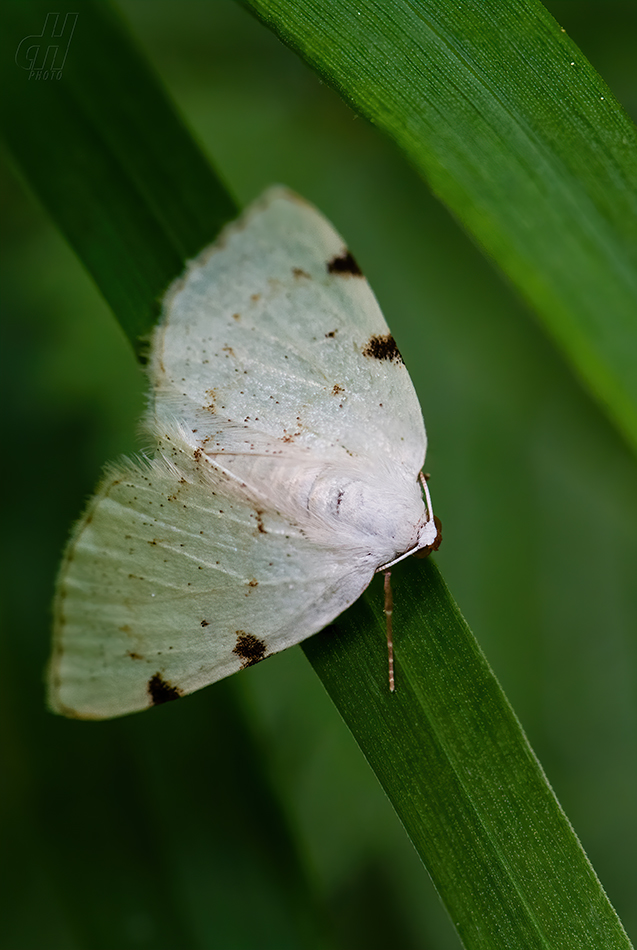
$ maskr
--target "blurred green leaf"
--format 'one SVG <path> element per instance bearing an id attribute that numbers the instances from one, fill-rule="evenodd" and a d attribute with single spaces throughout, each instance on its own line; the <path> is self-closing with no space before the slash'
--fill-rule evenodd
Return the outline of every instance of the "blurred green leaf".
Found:
<path id="1" fill-rule="evenodd" d="M 294 49 L 360 113 L 391 137 L 439 196 L 543 318 L 545 325 L 628 439 L 637 447 L 637 131 L 599 75 L 538 0 L 368 0 L 354 5 L 347 0 L 243 0 L 249 8 Z"/>
<path id="2" fill-rule="evenodd" d="M 575 946 L 594 939 L 599 947 L 628 947 L 620 925 L 528 747 L 513 714 L 431 564 L 422 571 L 415 565 L 402 568 L 401 596 L 412 612 L 400 622 L 408 632 L 398 655 L 399 693 L 395 698 L 386 693 L 384 639 L 364 600 L 338 622 L 349 634 L 338 640 L 326 633 L 305 647 L 376 771 L 424 859 L 468 946 Z M 39 101 L 25 81 L 21 87 L 3 57 L 11 103 L 2 113 L 7 139 L 31 186 L 62 227 L 98 283 L 133 343 L 148 330 L 162 289 L 181 270 L 185 259 L 214 237 L 234 207 L 141 64 L 105 4 L 85 4 L 81 16 L 87 48 L 107 37 L 110 56 L 120 63 L 128 83 L 135 82 L 135 96 L 127 99 L 125 81 L 115 97 L 85 49 L 65 67 L 64 82 L 51 85 Z M 8 51 L 33 28 L 33 11 L 44 17 L 44 4 L 9 6 L 4 31 Z"/>
<path id="3" fill-rule="evenodd" d="M 49 4 L 36 0 L 23 3 L 10 0 L 2 9 L 1 63 L 3 90 L 0 111 L 4 139 L 28 183 L 84 263 L 136 349 L 157 320 L 159 300 L 170 281 L 182 271 L 186 259 L 195 255 L 239 209 L 213 172 L 109 5 L 103 2 L 83 9 L 72 33 L 61 80 L 36 81 L 27 68 L 28 45 L 17 63 L 16 50 L 30 31 L 44 29 L 43 47 L 64 30 L 67 10 L 53 14 Z"/>
<path id="4" fill-rule="evenodd" d="M 546 779 L 511 708 L 435 565 L 411 558 L 394 568 L 394 623 L 397 631 L 396 692 L 390 695 L 386 685 L 387 659 L 382 633 L 384 625 L 379 590 L 368 590 L 356 609 L 343 614 L 334 625 L 302 646 L 354 735 L 422 857 L 466 948 L 536 948 L 627 947 L 631 946 Z"/>

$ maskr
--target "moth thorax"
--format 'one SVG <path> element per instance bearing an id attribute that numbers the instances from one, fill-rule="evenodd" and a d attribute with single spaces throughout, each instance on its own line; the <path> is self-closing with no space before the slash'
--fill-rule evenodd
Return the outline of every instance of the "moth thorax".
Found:
<path id="1" fill-rule="evenodd" d="M 426 517 L 422 496 L 417 482 L 406 479 L 401 470 L 381 479 L 362 476 L 358 478 L 335 473 L 327 473 L 317 478 L 312 487 L 308 500 L 309 512 L 327 520 L 337 520 L 341 529 L 347 529 L 368 538 L 377 538 L 379 546 L 387 557 L 400 554 L 417 544 L 420 529 Z"/>

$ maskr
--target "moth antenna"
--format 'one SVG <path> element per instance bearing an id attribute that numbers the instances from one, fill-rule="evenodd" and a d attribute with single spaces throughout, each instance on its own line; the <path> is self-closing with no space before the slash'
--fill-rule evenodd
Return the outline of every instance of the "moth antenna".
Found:
<path id="1" fill-rule="evenodd" d="M 434 519 L 433 508 L 427 484 L 427 478 L 422 471 L 419 474 L 420 480 L 425 496 L 427 511 L 428 519 L 427 517 L 428 523 Z"/>
<path id="2" fill-rule="evenodd" d="M 390 578 L 392 572 L 388 570 L 384 572 L 384 590 L 385 598 L 384 611 L 386 618 L 386 632 L 387 638 L 388 660 L 389 686 L 390 692 L 395 692 L 395 686 L 393 643 L 392 623 L 393 601 Z"/>

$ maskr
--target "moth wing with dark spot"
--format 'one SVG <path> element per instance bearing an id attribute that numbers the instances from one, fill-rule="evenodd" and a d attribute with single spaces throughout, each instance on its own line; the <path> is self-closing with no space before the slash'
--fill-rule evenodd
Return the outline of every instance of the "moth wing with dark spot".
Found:
<path id="1" fill-rule="evenodd" d="M 382 455 L 394 460 L 415 478 L 424 461 L 426 440 L 421 411 L 413 386 L 373 293 L 342 238 L 316 209 L 284 188 L 271 189 L 238 220 L 224 230 L 218 242 L 202 253 L 167 295 L 162 323 L 155 335 L 150 374 L 156 397 L 147 424 L 156 433 L 169 419 L 180 418 L 193 431 L 195 444 L 208 454 L 235 453 L 278 454 L 290 444 L 347 466 L 347 460 L 355 456 L 372 464 Z"/>
<path id="2" fill-rule="evenodd" d="M 211 466 L 186 465 L 181 471 L 161 457 L 151 462 L 124 463 L 108 472 L 70 540 L 59 576 L 54 611 L 54 645 L 48 676 L 50 706 L 57 712 L 76 718 L 97 719 L 117 716 L 176 699 L 304 639 L 327 624 L 358 597 L 370 581 L 372 569 L 361 569 L 350 551 L 328 550 L 308 543 L 301 530 L 284 517 L 258 510 L 254 503 L 234 491 Z"/>

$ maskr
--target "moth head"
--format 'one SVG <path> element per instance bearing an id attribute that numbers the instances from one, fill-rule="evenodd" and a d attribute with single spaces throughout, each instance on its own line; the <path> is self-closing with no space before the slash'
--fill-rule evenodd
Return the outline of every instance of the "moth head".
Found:
<path id="1" fill-rule="evenodd" d="M 413 553 L 418 557 L 422 558 L 426 557 L 433 551 L 437 551 L 442 541 L 442 528 L 440 520 L 433 512 L 433 508 L 427 484 L 427 477 L 423 472 L 419 472 L 419 476 L 425 500 L 426 510 L 426 519 L 423 523 L 419 531 L 417 547 Z"/>

